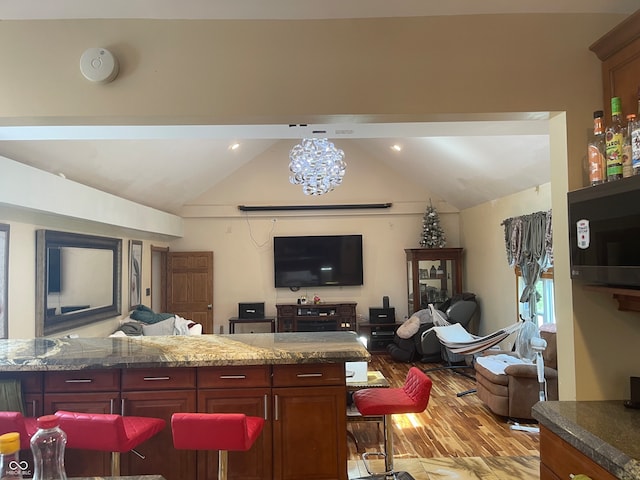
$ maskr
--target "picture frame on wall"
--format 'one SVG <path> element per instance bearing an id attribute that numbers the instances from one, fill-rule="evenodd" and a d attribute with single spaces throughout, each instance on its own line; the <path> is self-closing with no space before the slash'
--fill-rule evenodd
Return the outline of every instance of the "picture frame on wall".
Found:
<path id="1" fill-rule="evenodd" d="M 5 224 L 0 224 L 0 338 L 8 338 L 8 265 L 9 243 L 9 225 Z"/>
<path id="2" fill-rule="evenodd" d="M 143 246 L 142 241 L 136 240 L 129 240 L 129 303 L 130 311 L 141 305 L 142 293 L 141 294 L 142 284 L 142 254 Z"/>

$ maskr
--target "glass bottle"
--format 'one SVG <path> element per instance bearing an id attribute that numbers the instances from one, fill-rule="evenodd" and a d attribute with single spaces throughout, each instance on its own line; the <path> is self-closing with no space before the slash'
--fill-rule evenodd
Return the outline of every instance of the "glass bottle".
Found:
<path id="1" fill-rule="evenodd" d="M 602 110 L 594 111 L 594 126 L 593 135 L 588 144 L 588 163 L 589 181 L 592 186 L 606 182 L 606 158 L 605 141 L 603 123 L 603 118 L 604 114 Z"/>
<path id="2" fill-rule="evenodd" d="M 33 480 L 67 480 L 64 464 L 64 456 L 67 437 L 65 433 L 59 428 L 59 419 L 54 415 L 48 415 L 37 418 L 37 423 L 38 429 L 31 439 L 31 448 L 34 459 L 34 471 Z"/>
<path id="3" fill-rule="evenodd" d="M 632 162 L 632 167 L 633 175 L 637 175 L 640 174 L 640 87 L 638 93 L 638 111 L 636 119 L 631 128 L 632 133 L 631 134 Z"/>
<path id="4" fill-rule="evenodd" d="M 623 159 L 622 164 L 623 172 L 623 177 L 625 178 L 633 175 L 632 156 L 632 137 L 633 127 L 636 122 L 636 114 L 630 114 L 626 116 L 627 123 L 623 140 Z"/>
<path id="5" fill-rule="evenodd" d="M 27 468 L 27 462 L 19 462 L 20 438 L 19 432 L 11 432 L 1 435 L 0 436 L 0 480 L 22 480 L 23 478 L 22 471 Z"/>
<path id="6" fill-rule="evenodd" d="M 607 181 L 617 180 L 622 178 L 622 152 L 624 129 L 621 120 L 621 101 L 619 97 L 613 97 L 611 100 L 612 115 L 611 124 L 607 126 L 605 133 L 606 151 Z"/>

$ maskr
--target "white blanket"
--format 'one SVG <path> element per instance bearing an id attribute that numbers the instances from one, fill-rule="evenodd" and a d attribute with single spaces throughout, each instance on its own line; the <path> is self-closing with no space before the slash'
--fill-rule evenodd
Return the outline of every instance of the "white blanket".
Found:
<path id="1" fill-rule="evenodd" d="M 505 354 L 497 354 L 495 355 L 489 355 L 477 357 L 475 361 L 482 366 L 496 375 L 505 374 L 505 368 L 510 365 L 519 364 L 533 364 L 532 362 L 528 362 L 514 356 Z"/>

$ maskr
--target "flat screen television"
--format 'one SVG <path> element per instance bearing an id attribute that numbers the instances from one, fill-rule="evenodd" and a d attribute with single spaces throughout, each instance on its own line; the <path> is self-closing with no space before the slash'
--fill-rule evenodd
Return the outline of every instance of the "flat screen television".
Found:
<path id="1" fill-rule="evenodd" d="M 569 241 L 572 278 L 600 285 L 640 288 L 640 249 L 637 244 L 640 233 L 640 176 L 633 176 L 591 187 L 585 188 L 568 193 Z"/>
<path id="2" fill-rule="evenodd" d="M 288 287 L 353 286 L 363 285 L 362 235 L 327 235 L 325 236 L 296 236 L 274 237 L 274 265 L 275 287 Z"/>

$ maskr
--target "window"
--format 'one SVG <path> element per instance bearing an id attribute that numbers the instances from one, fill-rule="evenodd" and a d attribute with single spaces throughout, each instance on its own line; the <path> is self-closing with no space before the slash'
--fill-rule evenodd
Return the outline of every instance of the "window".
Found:
<path id="1" fill-rule="evenodd" d="M 8 264 L 9 242 L 9 225 L 4 224 L 0 224 L 0 338 L 8 338 Z"/>
<path id="2" fill-rule="evenodd" d="M 555 323 L 554 308 L 553 270 L 551 266 L 548 270 L 542 273 L 541 278 L 536 284 L 536 289 L 539 295 L 539 299 L 536 305 L 537 314 L 536 317 L 538 327 L 546 323 Z M 528 303 L 522 303 L 519 301 L 525 286 L 519 267 L 515 268 L 517 287 L 517 294 L 518 314 L 525 318 L 529 317 L 529 308 Z"/>

